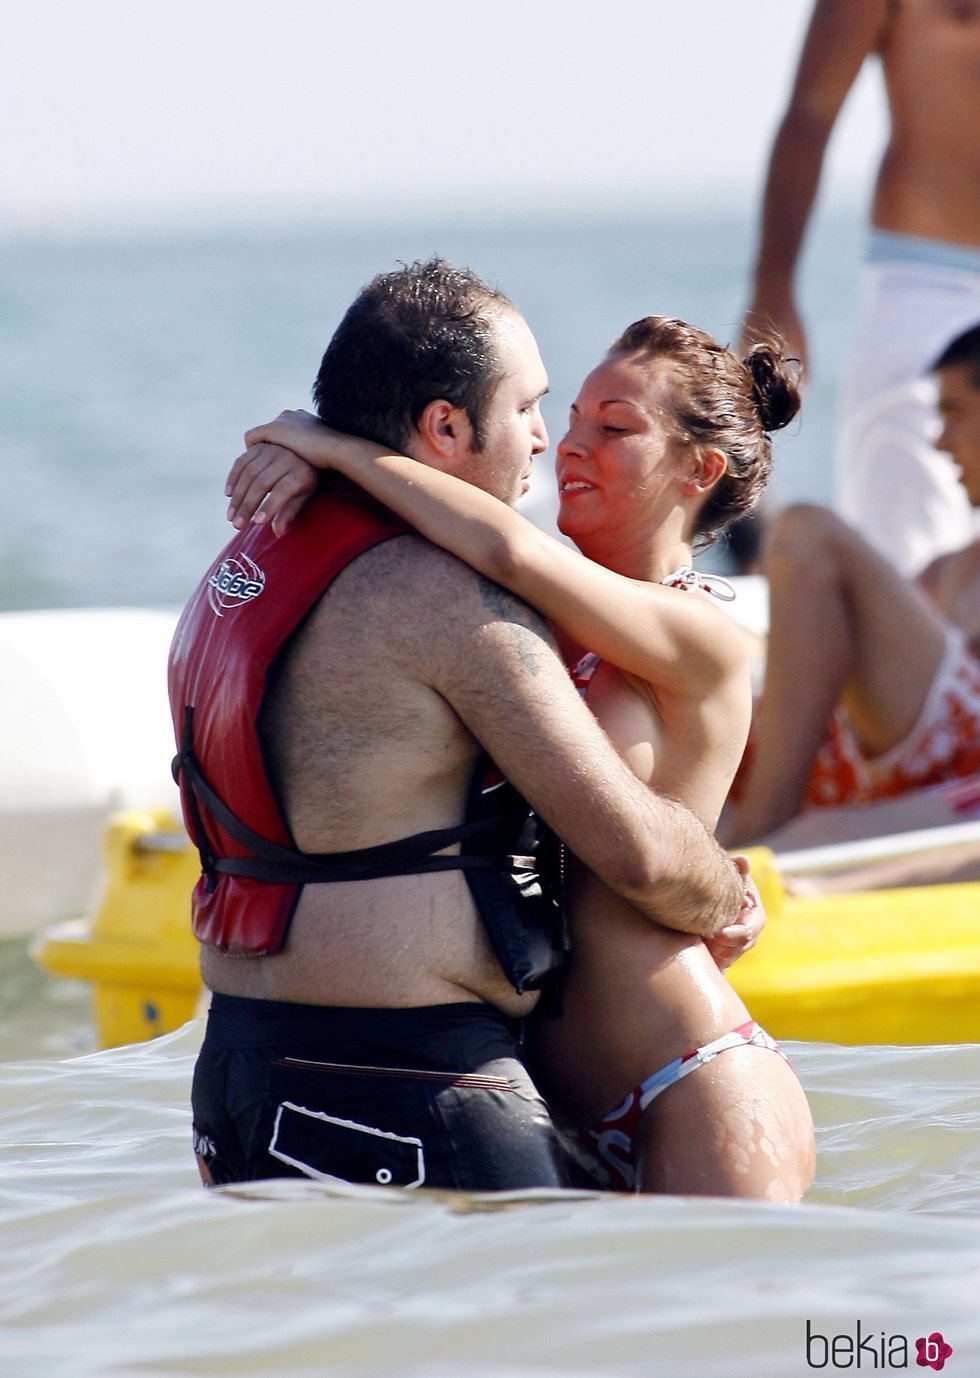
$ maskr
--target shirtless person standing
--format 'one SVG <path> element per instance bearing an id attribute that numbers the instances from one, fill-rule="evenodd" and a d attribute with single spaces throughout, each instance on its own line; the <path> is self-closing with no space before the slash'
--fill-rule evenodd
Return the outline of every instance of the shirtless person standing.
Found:
<path id="1" fill-rule="evenodd" d="M 892 127 L 876 181 L 855 337 L 839 390 L 834 506 L 906 575 L 916 574 L 937 554 L 965 546 L 975 533 L 973 517 L 951 460 L 934 448 L 935 389 L 927 370 L 949 342 L 980 319 L 980 0 L 816 0 L 789 104 L 777 134 L 769 164 L 753 293 L 746 319 L 747 334 L 775 325 L 805 362 L 807 341 L 795 300 L 794 279 L 828 141 L 845 98 L 867 57 L 881 60 Z"/>
<path id="2" fill-rule="evenodd" d="M 203 874 L 193 898 L 204 980 L 215 994 L 193 1087 L 195 1145 L 206 1183 L 286 1175 L 410 1186 L 505 1189 L 562 1184 L 551 1120 L 520 1060 L 517 1020 L 535 1005 L 536 989 L 561 958 L 562 936 L 534 875 L 523 801 L 491 775 L 484 753 L 588 866 L 650 920 L 709 937 L 735 921 L 745 894 L 741 874 L 691 813 L 653 793 L 622 763 L 575 691 L 541 618 L 520 601 L 416 534 L 352 485 L 338 481 L 314 500 L 285 537 L 254 524 L 232 539 L 187 605 L 171 648 L 170 685 L 186 821 L 202 853 Z M 472 276 L 437 260 L 377 277 L 355 300 L 326 350 L 314 391 L 321 420 L 383 442 L 513 502 L 547 440 L 538 404 L 548 384 L 533 336 L 510 302 Z"/>

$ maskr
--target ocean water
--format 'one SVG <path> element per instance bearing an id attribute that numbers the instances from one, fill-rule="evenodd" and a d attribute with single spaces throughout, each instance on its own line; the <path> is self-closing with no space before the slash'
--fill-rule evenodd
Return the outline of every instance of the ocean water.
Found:
<path id="1" fill-rule="evenodd" d="M 256 1378 L 456 1378 L 461 1372 L 483 1378 L 678 1378 L 801 1378 L 815 1368 L 918 1369 L 916 1342 L 938 1334 L 954 1349 L 947 1370 L 954 1375 L 980 1371 L 980 1045 L 905 1048 L 786 1044 L 814 1109 L 818 1147 L 817 1182 L 800 1208 L 707 1199 L 593 1197 L 572 1193 L 509 1198 L 355 1189 L 340 1193 L 301 1180 L 206 1192 L 199 1186 L 190 1144 L 189 1086 L 204 1021 L 143 1045 L 96 1052 L 83 984 L 48 980 L 30 963 L 22 941 L 0 943 L 0 1378 L 181 1378 L 185 1375 L 252 1375 Z"/>
<path id="2" fill-rule="evenodd" d="M 3 1378 L 174 1378 L 178 1375 L 387 1378 L 563 1378 L 583 1374 L 637 1378 L 794 1378 L 818 1368 L 918 1369 L 916 1342 L 937 1334 L 951 1347 L 950 1375 L 980 1371 L 980 1048 L 857 1049 L 808 1044 L 788 1045 L 814 1107 L 819 1143 L 819 1182 L 801 1208 L 701 1199 L 530 1194 L 521 1199 L 355 1189 L 340 1193 L 297 1180 L 206 1193 L 192 1165 L 187 1094 L 202 1027 L 195 1022 L 150 1044 L 62 1060 L 21 1060 L 0 1067 L 0 1371 Z"/>
<path id="3" fill-rule="evenodd" d="M 819 1369 L 935 1371 L 918 1366 L 916 1342 L 940 1334 L 953 1351 L 944 1364 L 951 1375 L 980 1373 L 980 1047 L 853 1048 L 797 1043 L 789 1048 L 811 1100 L 818 1129 L 818 1181 L 801 1209 L 709 1200 L 560 1196 L 507 1200 L 363 1189 L 338 1194 L 301 1181 L 205 1194 L 192 1164 L 188 1096 L 201 1021 L 147 1045 L 95 1053 L 84 986 L 47 979 L 30 962 L 23 941 L 0 942 L 0 1378 L 176 1378 L 180 1375 L 389 1378 L 564 1378 L 568 1376 L 791 1378 Z M 205 238 L 7 244 L 0 262 L 0 413 L 3 417 L 4 510 L 0 516 L 0 608 L 179 605 L 224 537 L 222 479 L 246 425 L 304 403 L 325 341 L 360 283 L 394 261 L 440 251 L 498 281 L 527 312 L 553 377 L 547 420 L 555 435 L 580 378 L 624 324 L 649 311 L 683 315 L 728 340 L 736 331 L 753 228 L 747 216 L 680 217 L 667 212 L 652 221 L 288 231 L 275 237 L 216 232 Z M 801 422 L 778 440 L 776 499 L 828 497 L 833 375 L 852 318 L 860 234 L 856 212 L 819 222 L 802 284 L 817 363 Z M 547 465 L 542 465 L 529 506 L 547 524 L 550 503 Z"/>
<path id="4" fill-rule="evenodd" d="M 225 537 L 223 480 L 246 428 L 288 406 L 305 406 L 323 349 L 346 306 L 366 279 L 397 262 L 440 252 L 498 283 L 521 306 L 535 330 L 552 380 L 545 413 L 554 440 L 560 436 L 579 382 L 625 325 L 645 313 L 681 315 L 729 342 L 737 337 L 754 230 L 749 212 L 680 215 L 667 210 L 658 218 L 528 223 L 515 216 L 496 225 L 284 229 L 279 235 L 214 231 L 203 237 L 6 242 L 0 255 L 0 415 L 3 419 L 4 506 L 0 518 L 0 608 L 180 605 Z M 815 225 L 800 289 L 811 327 L 815 365 L 803 417 L 778 439 L 774 499 L 827 498 L 834 375 L 852 317 L 862 231 L 857 210 L 823 215 Z M 542 459 L 525 510 L 547 526 L 553 506 L 550 460 Z"/>

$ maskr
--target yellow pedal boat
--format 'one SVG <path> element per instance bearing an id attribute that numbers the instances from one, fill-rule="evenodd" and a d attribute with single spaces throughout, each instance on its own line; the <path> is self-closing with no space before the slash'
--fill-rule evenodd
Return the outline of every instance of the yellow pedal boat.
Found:
<path id="1" fill-rule="evenodd" d="M 770 921 L 759 944 L 728 972 L 753 1015 L 777 1038 L 857 1044 L 914 1044 L 980 1042 L 980 883 L 928 886 L 801 899 L 787 894 L 773 853 L 758 848 L 749 854 Z M 197 945 L 189 926 L 189 895 L 199 872 L 198 856 L 172 815 L 162 812 L 120 814 L 109 827 L 105 847 L 106 877 L 102 897 L 91 919 L 70 920 L 46 930 L 31 948 L 35 959 L 51 974 L 91 981 L 98 1038 L 103 1047 L 138 1041 L 178 1028 L 202 1007 Z"/>

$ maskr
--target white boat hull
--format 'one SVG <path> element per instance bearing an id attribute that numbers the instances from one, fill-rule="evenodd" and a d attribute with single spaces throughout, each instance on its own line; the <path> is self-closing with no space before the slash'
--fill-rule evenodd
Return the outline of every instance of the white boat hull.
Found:
<path id="1" fill-rule="evenodd" d="M 111 816 L 122 809 L 179 807 L 169 768 L 174 747 L 166 691 L 167 654 L 178 614 L 139 608 L 3 613 L 0 622 L 0 938 L 25 936 L 54 921 L 89 911 L 101 872 L 102 842 Z"/>

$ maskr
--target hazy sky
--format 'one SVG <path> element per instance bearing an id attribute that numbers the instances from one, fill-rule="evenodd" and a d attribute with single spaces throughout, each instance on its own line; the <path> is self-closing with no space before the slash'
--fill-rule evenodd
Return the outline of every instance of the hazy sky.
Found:
<path id="1" fill-rule="evenodd" d="M 232 211 L 259 219 L 376 213 L 439 217 L 458 209 L 541 216 L 553 209 L 601 215 L 654 207 L 663 199 L 744 205 L 756 197 L 774 125 L 785 99 L 811 0 L 325 0 L 11 0 L 0 23 L 0 206 L 3 229 L 68 231 L 100 222 L 218 221 Z M 826 195 L 863 194 L 884 131 L 876 73 L 866 72 L 847 109 L 832 150 Z"/>

